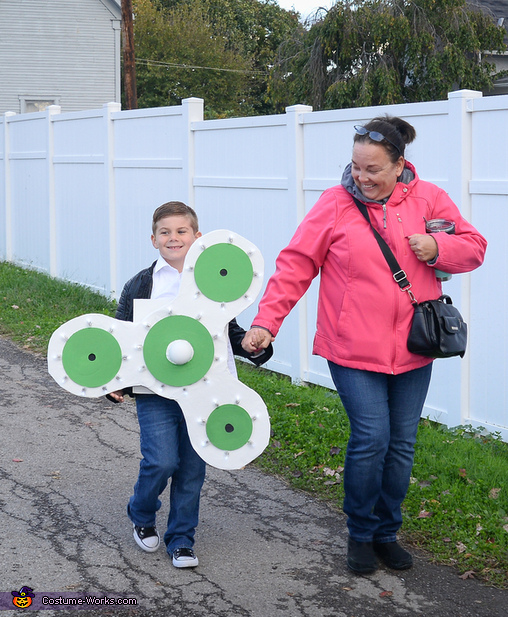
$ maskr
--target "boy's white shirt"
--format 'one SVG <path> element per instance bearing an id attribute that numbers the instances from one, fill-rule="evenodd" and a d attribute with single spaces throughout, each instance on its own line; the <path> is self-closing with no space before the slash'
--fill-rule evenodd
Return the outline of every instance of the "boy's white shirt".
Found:
<path id="1" fill-rule="evenodd" d="M 154 268 L 152 276 L 153 282 L 151 295 L 151 299 L 158 299 L 162 298 L 172 300 L 177 296 L 180 288 L 181 278 L 181 273 L 166 262 L 162 256 L 159 256 Z M 236 365 L 235 365 L 233 352 L 229 337 L 227 335 L 228 355 L 228 369 L 233 376 L 237 377 Z"/>
<path id="2" fill-rule="evenodd" d="M 155 265 L 152 276 L 153 286 L 152 284 L 151 299 L 166 298 L 173 299 L 178 295 L 181 279 L 181 273 L 170 265 L 160 256 Z"/>

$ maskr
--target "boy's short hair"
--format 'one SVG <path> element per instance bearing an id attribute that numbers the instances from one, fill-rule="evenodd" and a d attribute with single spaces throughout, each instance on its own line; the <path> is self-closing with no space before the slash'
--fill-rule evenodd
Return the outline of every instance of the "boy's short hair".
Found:
<path id="1" fill-rule="evenodd" d="M 187 216 L 189 219 L 194 233 L 198 233 L 199 229 L 198 218 L 196 212 L 189 206 L 179 201 L 170 201 L 158 207 L 153 213 L 152 226 L 152 231 L 155 236 L 157 223 L 163 218 L 170 216 Z"/>

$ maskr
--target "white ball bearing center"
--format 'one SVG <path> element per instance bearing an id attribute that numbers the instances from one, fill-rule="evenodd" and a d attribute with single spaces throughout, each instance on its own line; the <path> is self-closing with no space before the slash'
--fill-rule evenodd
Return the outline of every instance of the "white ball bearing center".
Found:
<path id="1" fill-rule="evenodd" d="M 178 339 L 171 342 L 168 346 L 166 352 L 166 357 L 172 364 L 181 365 L 188 363 L 193 358 L 194 350 L 191 344 L 186 340 Z"/>

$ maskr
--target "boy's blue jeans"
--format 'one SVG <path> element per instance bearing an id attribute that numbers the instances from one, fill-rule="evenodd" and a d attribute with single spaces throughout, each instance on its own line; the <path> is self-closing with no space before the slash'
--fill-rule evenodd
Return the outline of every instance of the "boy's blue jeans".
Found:
<path id="1" fill-rule="evenodd" d="M 170 510 L 164 540 L 170 554 L 177 548 L 193 548 L 195 530 L 198 524 L 200 493 L 205 477 L 206 465 L 191 446 L 182 410 L 176 401 L 153 395 L 136 395 L 137 412 L 140 429 L 141 460 L 138 479 L 128 505 L 128 515 L 135 525 L 143 527 L 155 526 L 156 520 L 156 513 L 161 506 L 160 496 L 171 477 L 170 496 Z"/>
<path id="2" fill-rule="evenodd" d="M 344 511 L 348 517 L 349 536 L 360 543 L 373 541 L 381 543 L 397 541 L 396 534 L 402 523 L 401 507 L 409 485 L 414 456 L 414 447 L 420 417 L 430 383 L 432 364 L 398 375 L 391 375 L 343 367 L 329 362 L 331 375 L 349 419 L 351 431 L 347 449 L 344 476 Z"/>

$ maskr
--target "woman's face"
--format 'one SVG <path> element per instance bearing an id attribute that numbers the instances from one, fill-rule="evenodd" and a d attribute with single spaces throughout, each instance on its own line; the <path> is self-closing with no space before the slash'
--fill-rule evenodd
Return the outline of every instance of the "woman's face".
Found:
<path id="1" fill-rule="evenodd" d="M 401 156 L 396 163 L 393 163 L 384 147 L 370 142 L 358 142 L 354 144 L 352 159 L 352 172 L 353 180 L 364 196 L 371 200 L 378 201 L 382 200 L 390 196 L 396 185 L 398 176 L 402 173 L 404 166 L 404 160 Z"/>

